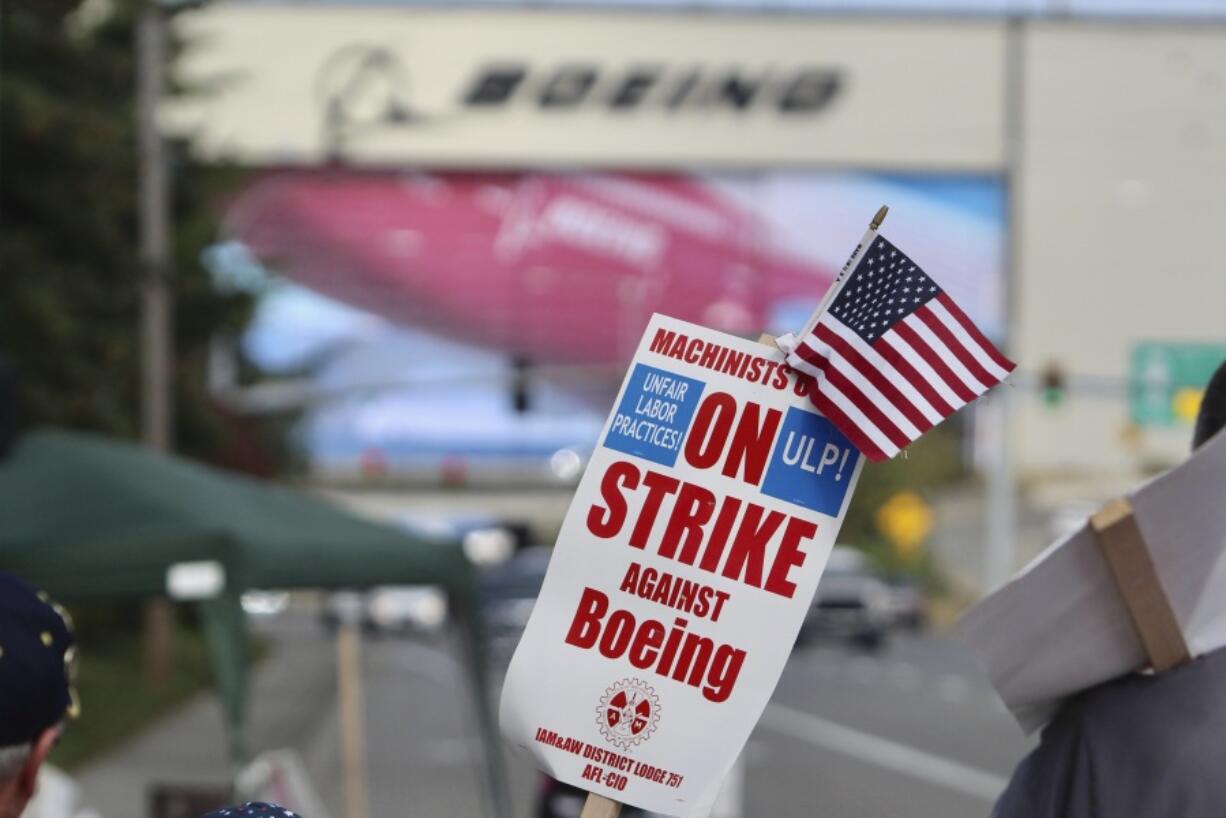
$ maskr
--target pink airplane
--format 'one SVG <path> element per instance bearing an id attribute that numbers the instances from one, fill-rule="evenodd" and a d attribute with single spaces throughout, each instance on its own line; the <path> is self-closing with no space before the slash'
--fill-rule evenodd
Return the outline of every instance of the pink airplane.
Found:
<path id="1" fill-rule="evenodd" d="M 323 294 L 398 322 L 521 356 L 536 363 L 612 363 L 629 358 L 652 312 L 657 311 L 726 331 L 752 336 L 765 329 L 778 304 L 795 299 L 815 305 L 837 271 L 782 252 L 756 215 L 711 184 L 684 175 L 447 173 L 413 174 L 346 170 L 272 171 L 241 194 L 228 213 L 228 229 L 266 263 L 295 281 Z"/>

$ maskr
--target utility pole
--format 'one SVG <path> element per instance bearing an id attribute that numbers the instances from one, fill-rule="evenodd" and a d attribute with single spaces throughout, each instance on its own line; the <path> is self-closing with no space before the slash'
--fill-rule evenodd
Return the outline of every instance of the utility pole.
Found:
<path id="1" fill-rule="evenodd" d="M 1015 545 L 1018 530 L 1016 464 L 1013 436 L 1014 388 L 997 388 L 992 404 L 983 408 L 982 415 L 990 426 L 989 444 L 993 449 L 987 477 L 985 546 L 982 579 L 984 593 L 1003 582 L 1012 572 L 1016 552 Z M 1020 187 L 1023 156 L 1024 101 L 1026 30 L 1022 17 L 1012 16 L 1007 20 L 1005 29 L 1004 100 L 1005 175 L 1007 188 L 1007 218 L 1005 264 L 1005 348 L 1008 354 L 1018 338 L 1015 326 L 1022 224 Z"/>
<path id="2" fill-rule="evenodd" d="M 136 66 L 138 161 L 139 250 L 142 277 L 141 298 L 141 423 L 143 443 L 156 451 L 168 451 L 172 444 L 172 363 L 171 301 L 169 292 L 170 256 L 168 198 L 168 171 L 164 144 L 158 129 L 157 115 L 160 102 L 165 51 L 164 19 L 158 0 L 145 0 L 137 23 Z M 164 683 L 167 674 L 171 623 L 170 603 L 162 596 L 147 603 L 144 619 L 144 656 L 146 677 L 154 685 Z"/>

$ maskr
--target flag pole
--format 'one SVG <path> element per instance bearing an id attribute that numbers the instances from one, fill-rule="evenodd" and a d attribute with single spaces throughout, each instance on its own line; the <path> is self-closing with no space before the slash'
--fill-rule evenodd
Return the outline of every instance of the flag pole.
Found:
<path id="1" fill-rule="evenodd" d="M 797 340 L 803 339 L 811 333 L 819 320 L 838 294 L 871 245 L 888 213 L 888 206 L 882 205 L 871 220 L 869 227 L 838 275 L 823 297 L 817 308 L 811 315 L 801 330 L 796 336 Z"/>

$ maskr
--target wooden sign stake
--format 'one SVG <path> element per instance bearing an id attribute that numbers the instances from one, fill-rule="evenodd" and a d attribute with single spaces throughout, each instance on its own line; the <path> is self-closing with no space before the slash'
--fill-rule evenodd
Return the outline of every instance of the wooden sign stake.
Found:
<path id="1" fill-rule="evenodd" d="M 1161 583 L 1143 536 L 1127 500 L 1117 499 L 1108 504 L 1090 518 L 1090 526 L 1096 537 L 1097 543 L 1123 599 L 1152 666 L 1157 673 L 1190 661 L 1190 653 L 1180 626 Z"/>
<path id="2" fill-rule="evenodd" d="M 618 818 L 622 808 L 621 803 L 594 793 L 588 793 L 580 818 Z"/>

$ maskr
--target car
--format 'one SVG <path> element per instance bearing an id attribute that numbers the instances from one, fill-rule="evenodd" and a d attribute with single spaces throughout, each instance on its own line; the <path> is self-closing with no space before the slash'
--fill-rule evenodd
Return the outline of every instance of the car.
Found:
<path id="1" fill-rule="evenodd" d="M 916 631 L 923 629 L 928 622 L 928 604 L 926 594 L 913 582 L 904 578 L 893 578 L 886 583 L 889 591 L 888 607 L 890 627 Z"/>
<path id="2" fill-rule="evenodd" d="M 414 585 L 392 585 L 363 590 L 344 590 L 331 593 L 324 598 L 320 619 L 328 629 L 334 629 L 341 623 L 359 623 L 367 633 L 406 636 L 428 636 L 441 632 L 450 614 L 446 592 L 436 586 Z M 525 526 L 484 515 L 433 515 L 412 513 L 403 514 L 395 520 L 396 524 L 412 533 L 428 536 L 458 538 L 461 542 L 465 555 L 478 570 L 487 570 L 508 560 L 528 534 Z"/>
<path id="3" fill-rule="evenodd" d="M 877 650 L 884 644 L 892 618 L 892 592 L 889 585 L 874 574 L 868 557 L 857 549 L 846 546 L 835 546 L 799 633 L 797 643 L 806 644 L 822 638 L 844 641 L 869 650 Z"/>
<path id="4" fill-rule="evenodd" d="M 447 594 L 437 586 L 385 586 L 373 588 L 366 596 L 362 624 L 368 631 L 396 635 L 429 635 L 438 633 L 447 622 L 448 614 Z"/>
<path id="5" fill-rule="evenodd" d="M 540 592 L 553 548 L 539 545 L 521 549 L 505 562 L 487 569 L 479 575 L 477 583 L 478 604 L 485 638 L 493 658 L 508 658 L 519 640 Z"/>

